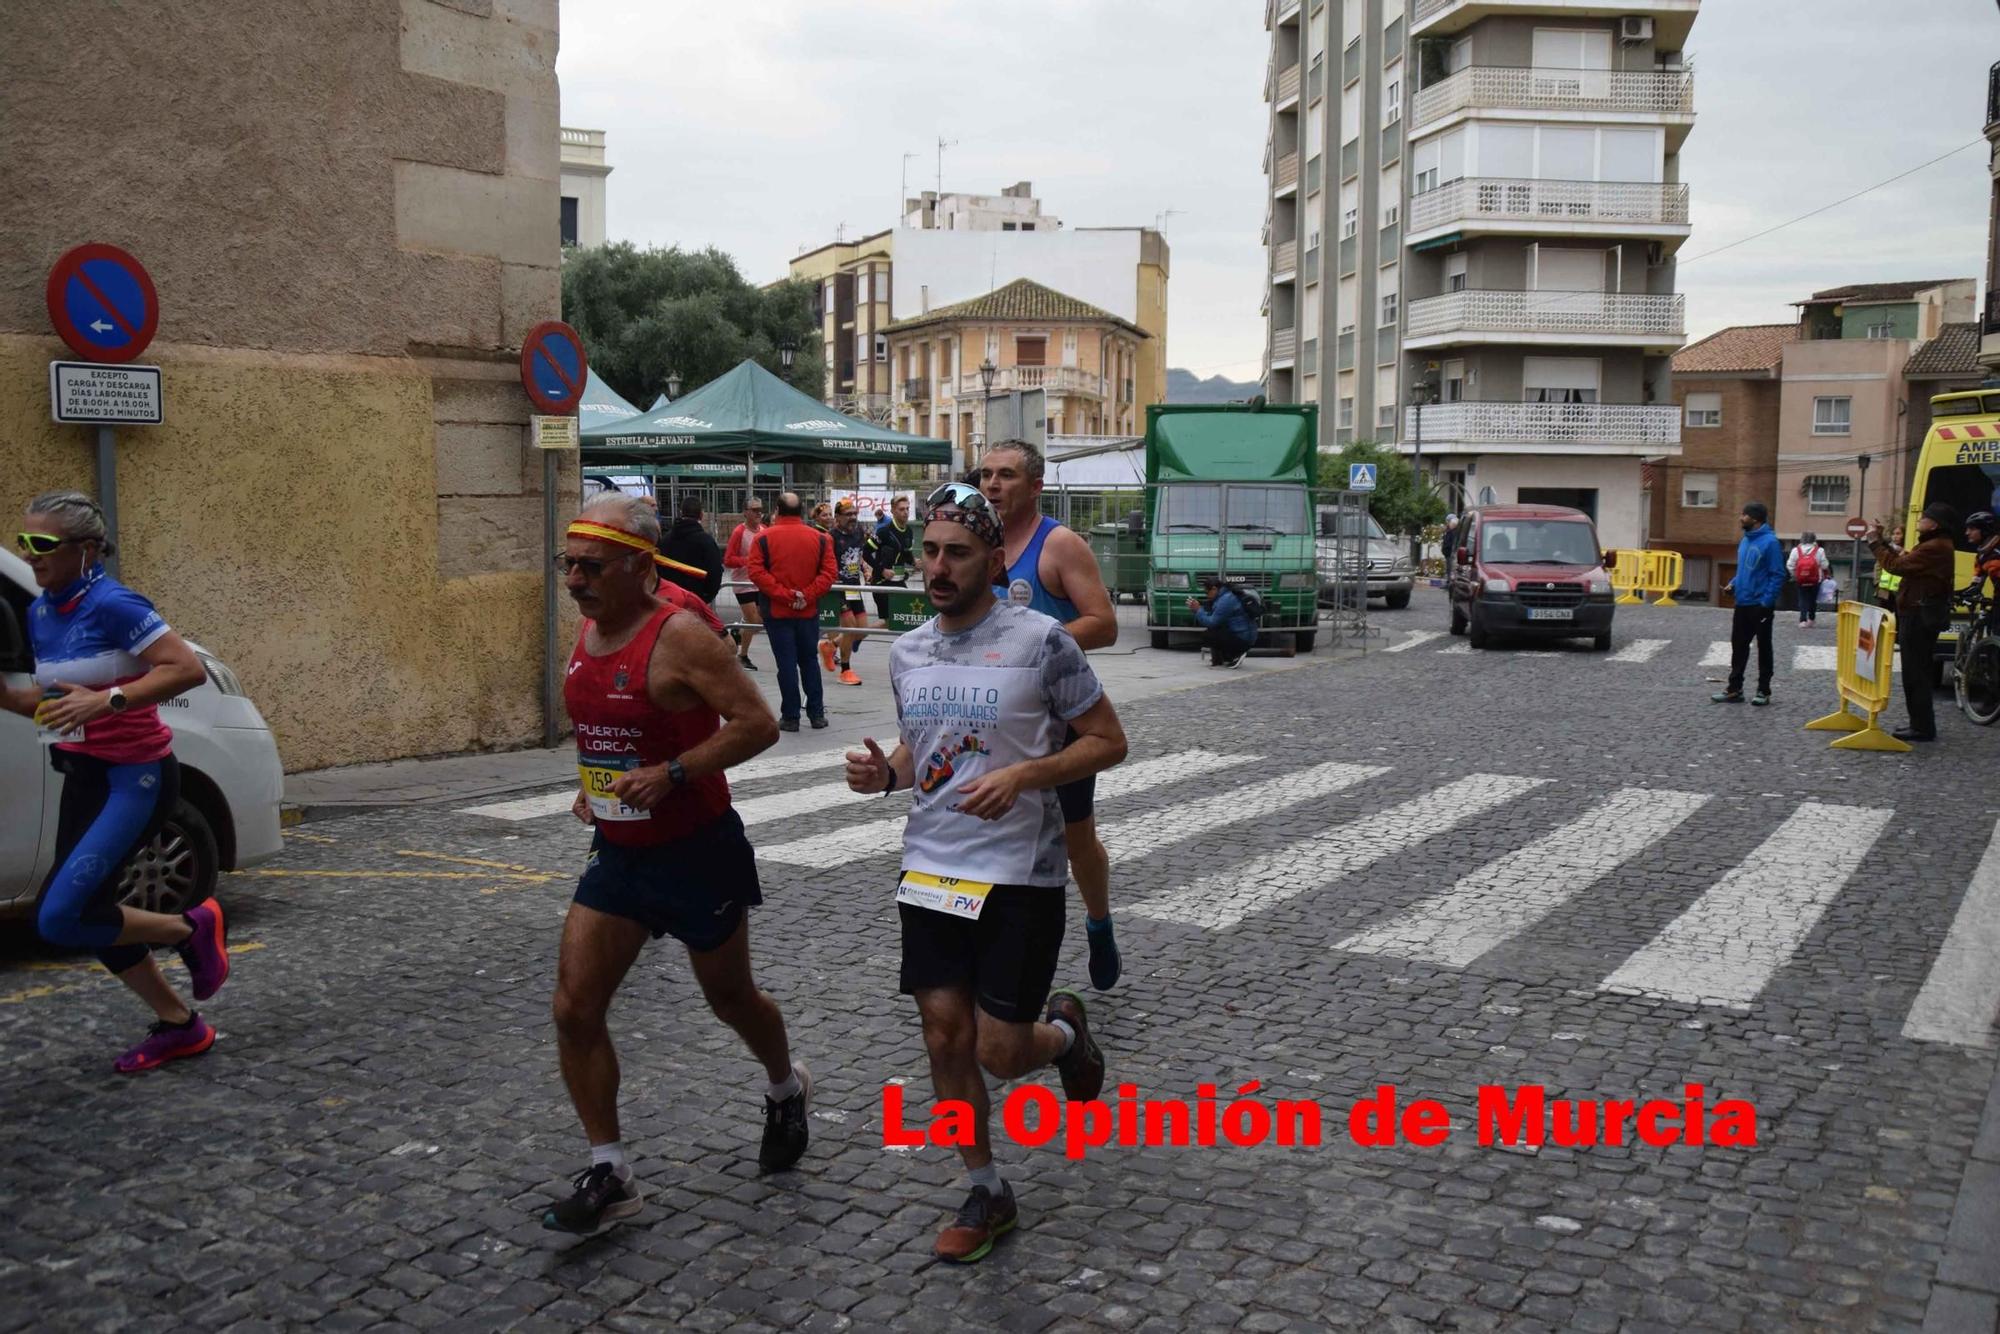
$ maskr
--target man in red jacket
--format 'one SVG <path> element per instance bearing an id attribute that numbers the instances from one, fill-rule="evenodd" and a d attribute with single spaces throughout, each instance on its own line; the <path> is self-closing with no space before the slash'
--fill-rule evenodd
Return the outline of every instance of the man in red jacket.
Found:
<path id="1" fill-rule="evenodd" d="M 796 732 L 799 728 L 801 681 L 804 689 L 805 711 L 813 729 L 826 728 L 820 665 L 816 652 L 819 629 L 817 600 L 835 584 L 836 568 L 832 544 L 827 534 L 805 524 L 803 503 L 795 492 L 779 496 L 775 521 L 749 540 L 747 571 L 758 592 L 763 619 L 775 658 L 781 696 L 780 730 Z"/>

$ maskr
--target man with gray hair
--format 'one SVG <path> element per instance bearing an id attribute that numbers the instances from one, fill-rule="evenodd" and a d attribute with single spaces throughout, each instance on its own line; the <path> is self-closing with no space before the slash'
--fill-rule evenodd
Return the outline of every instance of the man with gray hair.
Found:
<path id="1" fill-rule="evenodd" d="M 762 902 L 753 852 L 723 773 L 767 748 L 778 738 L 771 712 L 718 635 L 719 622 L 652 593 L 659 529 L 650 506 L 626 496 L 593 501 L 568 528 L 559 566 L 584 622 L 564 680 L 564 702 L 575 727 L 581 785 L 574 813 L 596 833 L 565 924 L 553 1007 L 562 1075 L 591 1146 L 591 1165 L 575 1176 L 573 1195 L 544 1213 L 544 1227 L 588 1235 L 637 1213 L 643 1205 L 623 1148 L 618 1111 L 619 1066 L 605 1020 L 613 997 L 648 938 L 672 934 L 685 946 L 692 970 L 713 1013 L 741 1036 L 765 1072 L 765 1124 L 758 1162 L 768 1172 L 791 1167 L 807 1148 L 811 1076 L 791 1055 L 783 1015 L 754 981 L 749 947 L 748 910 Z"/>

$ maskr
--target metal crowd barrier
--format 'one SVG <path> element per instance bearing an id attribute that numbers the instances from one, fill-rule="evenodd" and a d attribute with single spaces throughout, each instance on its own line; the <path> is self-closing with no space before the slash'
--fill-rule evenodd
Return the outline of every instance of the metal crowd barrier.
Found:
<path id="1" fill-rule="evenodd" d="M 1853 601 L 1841 601 L 1837 611 L 1836 686 L 1840 702 L 1839 711 L 1806 723 L 1805 729 L 1846 733 L 1829 744 L 1836 749 L 1902 753 L 1913 747 L 1883 731 L 1877 721 L 1892 696 L 1897 626 L 1894 613 Z"/>
<path id="2" fill-rule="evenodd" d="M 1640 593 L 1659 594 L 1653 606 L 1678 606 L 1671 594 L 1682 586 L 1684 579 L 1684 558 L 1681 552 L 1666 550 L 1634 550 L 1620 549 L 1613 552 L 1614 562 L 1609 572 L 1613 588 L 1621 593 L 1615 601 L 1623 605 L 1637 605 L 1645 601 Z"/>

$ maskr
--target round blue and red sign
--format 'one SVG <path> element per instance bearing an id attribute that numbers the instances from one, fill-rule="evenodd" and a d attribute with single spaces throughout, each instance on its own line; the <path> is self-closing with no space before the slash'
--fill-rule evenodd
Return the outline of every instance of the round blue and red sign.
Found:
<path id="1" fill-rule="evenodd" d="M 108 244 L 90 243 L 71 248 L 57 260 L 48 277 L 45 294 L 48 312 L 56 332 L 77 355 L 95 362 L 120 363 L 132 361 L 146 349 L 157 331 L 160 312 L 154 285 L 144 266 L 126 251 Z"/>
<path id="2" fill-rule="evenodd" d="M 521 377 L 528 396 L 535 406 L 547 415 L 571 415 L 578 411 L 587 371 L 587 359 L 581 339 L 574 329 L 561 321 L 544 321 L 530 330 L 524 341 L 521 357 Z"/>

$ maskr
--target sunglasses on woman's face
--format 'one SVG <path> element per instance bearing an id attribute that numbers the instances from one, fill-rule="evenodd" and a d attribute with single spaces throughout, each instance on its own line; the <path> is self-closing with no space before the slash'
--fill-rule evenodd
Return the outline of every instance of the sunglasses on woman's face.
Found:
<path id="1" fill-rule="evenodd" d="M 45 556 L 52 555 L 63 546 L 77 543 L 78 539 L 39 533 L 21 532 L 16 535 L 16 546 L 23 554 L 33 556 Z"/>

